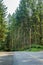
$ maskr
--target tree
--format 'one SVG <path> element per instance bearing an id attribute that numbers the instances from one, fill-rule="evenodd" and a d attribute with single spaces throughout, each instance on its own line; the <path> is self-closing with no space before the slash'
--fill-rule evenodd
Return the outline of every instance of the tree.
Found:
<path id="1" fill-rule="evenodd" d="M 29 9 L 28 5 L 29 7 L 28 0 L 21 0 L 19 6 L 19 7 L 16 12 L 16 20 L 19 25 L 19 27 L 18 31 L 22 31 L 20 32 L 19 33 L 19 34 L 22 46 L 26 46 L 28 43 L 28 48 L 29 46 L 29 35 L 30 23 L 30 18 L 31 20 L 30 13 L 31 15 L 30 11 L 30 7 Z"/>
<path id="2" fill-rule="evenodd" d="M 16 30 L 15 22 L 16 24 L 15 19 L 15 14 L 13 12 L 12 16 L 10 13 L 7 18 L 8 20 L 8 31 L 6 41 L 6 46 L 7 50 L 6 48 L 7 51 L 13 50 L 13 48 L 15 41 L 14 42 L 15 38 L 15 28 Z"/>
<path id="3" fill-rule="evenodd" d="M 6 45 L 8 49 L 9 51 L 9 49 L 12 50 L 20 50 L 20 47 L 21 49 L 30 48 L 31 51 L 31 45 L 34 44 L 34 45 L 37 44 L 38 46 L 39 42 L 41 45 L 43 41 L 43 29 L 42 31 L 43 27 L 43 1 L 42 3 L 43 0 L 21 0 L 19 6 L 16 11 L 16 13 L 13 13 L 11 16 L 9 13 L 8 18 L 8 31 L 9 29 L 8 35 L 6 39 L 7 41 Z"/>
<path id="4" fill-rule="evenodd" d="M 0 0 L 0 41 L 1 45 L 3 41 L 4 42 L 6 38 L 7 29 L 6 25 L 7 27 L 5 18 L 6 14 L 6 11 L 7 7 L 3 4 L 3 0 Z"/>
<path id="5" fill-rule="evenodd" d="M 39 30 L 40 34 L 40 44 L 43 44 L 42 41 L 42 32 L 43 20 L 43 0 L 38 0 L 38 10 L 39 14 L 38 12 L 39 16 L 39 20 L 40 32 Z"/>
<path id="6" fill-rule="evenodd" d="M 8 28 L 7 26 L 8 30 L 6 40 L 6 49 L 4 50 L 10 51 L 11 49 L 11 37 L 12 39 L 11 34 L 11 22 L 12 24 L 11 14 L 9 13 L 7 17 L 8 24 Z"/>

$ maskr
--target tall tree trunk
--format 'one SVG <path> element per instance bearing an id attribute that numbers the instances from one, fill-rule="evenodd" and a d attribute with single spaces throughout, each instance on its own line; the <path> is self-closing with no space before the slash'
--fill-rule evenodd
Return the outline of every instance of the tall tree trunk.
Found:
<path id="1" fill-rule="evenodd" d="M 32 39 L 31 34 L 31 27 L 30 30 L 29 34 L 30 38 L 30 51 L 31 49 L 31 37 Z"/>
<path id="2" fill-rule="evenodd" d="M 37 25 L 35 25 L 35 30 L 34 28 L 35 32 L 35 44 L 37 44 L 37 38 L 36 31 Z"/>
<path id="3" fill-rule="evenodd" d="M 41 27 L 42 23 L 42 19 L 40 14 L 40 44 L 42 44 L 42 25 Z"/>

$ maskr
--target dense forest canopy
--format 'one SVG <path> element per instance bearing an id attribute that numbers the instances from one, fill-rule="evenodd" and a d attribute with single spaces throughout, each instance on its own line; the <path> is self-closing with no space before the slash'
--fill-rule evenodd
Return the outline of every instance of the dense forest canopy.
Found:
<path id="1" fill-rule="evenodd" d="M 6 21 L 5 17 L 7 14 L 6 15 L 7 12 L 6 11 L 7 7 L 4 5 L 3 0 L 0 0 L 0 51 L 1 49 L 6 50 L 17 50 L 28 49 L 32 47 L 32 45 L 43 45 L 43 0 L 20 0 L 20 2 L 19 6 L 16 10 L 15 13 L 12 14 L 12 16 L 9 12 L 9 16 L 8 14 L 7 19 Z"/>

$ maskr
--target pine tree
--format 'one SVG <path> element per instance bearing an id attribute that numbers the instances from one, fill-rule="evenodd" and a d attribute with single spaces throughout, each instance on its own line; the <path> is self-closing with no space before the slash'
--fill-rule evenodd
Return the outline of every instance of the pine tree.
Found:
<path id="1" fill-rule="evenodd" d="M 4 42 L 6 38 L 7 35 L 6 34 L 7 30 L 5 17 L 6 15 L 6 9 L 7 9 L 5 5 L 3 4 L 3 0 L 0 0 L 0 41 L 1 45 L 3 41 Z"/>
<path id="2" fill-rule="evenodd" d="M 38 0 L 38 10 L 39 18 L 39 22 L 40 32 L 39 30 L 40 34 L 40 42 L 38 43 L 43 44 L 42 41 L 42 32 L 43 20 L 43 0 Z"/>
<path id="3" fill-rule="evenodd" d="M 21 0 L 19 6 L 19 7 L 16 12 L 16 20 L 19 25 L 19 29 L 18 29 L 21 42 L 19 42 L 23 45 L 21 46 L 26 46 L 28 44 L 29 46 L 29 34 L 30 22 L 30 10 L 28 6 L 28 0 Z"/>

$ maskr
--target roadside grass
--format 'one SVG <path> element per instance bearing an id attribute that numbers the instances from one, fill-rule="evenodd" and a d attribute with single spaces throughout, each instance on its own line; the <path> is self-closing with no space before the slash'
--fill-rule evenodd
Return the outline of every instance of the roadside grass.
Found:
<path id="1" fill-rule="evenodd" d="M 27 51 L 37 52 L 38 51 L 43 51 L 43 45 L 32 45 L 31 48 L 26 50 Z"/>
<path id="2" fill-rule="evenodd" d="M 31 52 L 43 51 L 43 49 L 39 48 L 31 48 L 30 50 L 28 49 L 25 51 L 33 51 Z"/>

